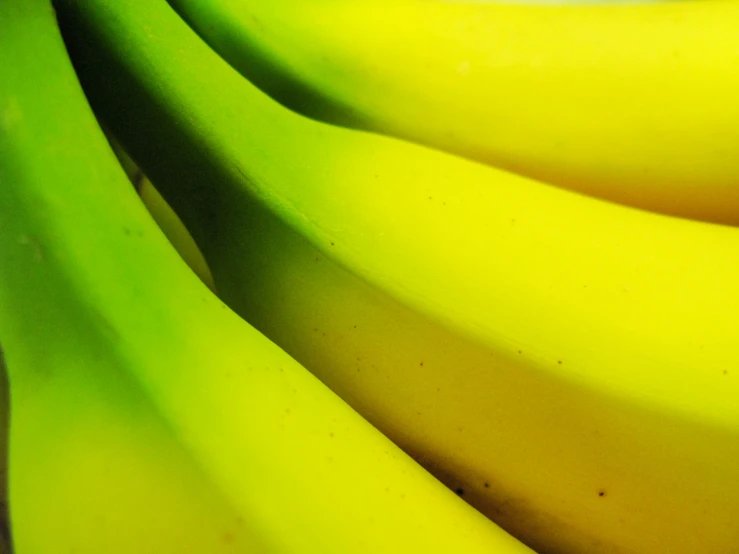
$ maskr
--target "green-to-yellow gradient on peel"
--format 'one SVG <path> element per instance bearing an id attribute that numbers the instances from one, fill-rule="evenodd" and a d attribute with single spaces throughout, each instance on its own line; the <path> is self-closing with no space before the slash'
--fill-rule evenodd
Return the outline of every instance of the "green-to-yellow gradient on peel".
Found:
<path id="1" fill-rule="evenodd" d="M 128 300 L 111 291 L 118 285 L 135 286 L 134 274 L 146 278 L 135 260 L 140 229 L 135 218 L 128 227 L 126 212 L 137 203 L 132 188 L 130 201 L 117 193 L 130 188 L 89 111 L 56 27 L 50 2 L 26 0 L 0 5 L 1 62 L 0 109 L 3 130 L 0 137 L 0 276 L 0 335 L 10 380 L 11 400 L 9 466 L 9 504 L 14 551 L 32 554 L 122 552 L 161 553 L 249 551 L 256 543 L 232 506 L 191 458 L 149 398 L 126 370 L 127 338 L 109 314 L 126 312 L 133 321 L 146 318 L 136 307 L 122 308 Z M 105 285 L 96 279 L 112 279 Z"/>
<path id="2" fill-rule="evenodd" d="M 229 68 L 160 2 L 128 1 L 112 5 L 91 0 L 62 3 L 67 28 L 86 30 L 68 35 L 74 58 L 93 105 L 151 177 L 200 243 L 223 299 L 302 362 L 376 424 L 489 515 L 544 552 L 570 553 L 731 551 L 739 545 L 735 516 L 739 497 L 729 484 L 739 482 L 739 417 L 736 330 L 739 229 L 659 215 L 604 202 L 401 141 L 317 123 L 285 110 Z"/>
<path id="3" fill-rule="evenodd" d="M 223 553 L 260 551 L 261 546 L 249 524 L 195 462 L 140 388 L 123 374 L 114 372 L 114 366 L 98 359 L 98 365 L 89 367 L 74 380 L 67 375 L 45 384 L 44 391 L 15 385 L 11 451 L 11 517 L 16 552 L 47 553 L 70 551 L 86 554 L 105 552 L 140 552 L 148 554 L 179 554 L 183 552 L 214 552 Z M 21 370 L 28 371 L 27 361 L 16 356 L 13 360 Z M 59 370 L 59 365 L 48 365 L 46 371 Z M 18 379 L 22 377 L 20 371 L 13 375 Z"/>
<path id="4" fill-rule="evenodd" d="M 739 95 L 739 38 L 735 31 L 739 5 L 721 1 L 630 3 L 594 5 L 524 5 L 502 2 L 452 2 L 433 0 L 350 0 L 253 2 L 240 0 L 169 0 L 194 28 L 238 70 L 285 104 L 314 117 L 409 139 L 578 191 L 659 212 L 734 224 L 739 223 L 739 106 L 734 99 Z"/>
<path id="5" fill-rule="evenodd" d="M 526 554 L 532 551 L 470 507 L 404 453 L 287 354 L 225 307 L 183 262 L 146 211 L 99 128 L 72 69 L 48 1 L 10 0 L 0 4 L 0 35 L 10 48 L 0 48 L 4 77 L 0 84 L 0 183 L 0 334 L 12 388 L 9 491 L 15 549 L 23 554 L 236 552 L 253 554 L 354 553 L 362 554 L 422 552 L 444 554 L 460 549 L 476 553 Z"/>

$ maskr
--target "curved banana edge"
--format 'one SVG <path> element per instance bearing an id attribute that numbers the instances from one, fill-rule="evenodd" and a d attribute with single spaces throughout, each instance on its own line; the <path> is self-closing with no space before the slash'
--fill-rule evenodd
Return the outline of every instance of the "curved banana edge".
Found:
<path id="1" fill-rule="evenodd" d="M 563 187 L 648 210 L 721 223 L 739 224 L 739 149 L 739 76 L 739 37 L 735 32 L 739 6 L 723 1 L 561 6 L 479 2 L 354 0 L 246 2 L 239 0 L 168 0 L 198 32 L 238 70 L 278 100 L 303 113 L 335 123 L 393 135 L 458 154 Z"/>
<path id="2" fill-rule="evenodd" d="M 211 272 L 202 253 L 184 224 L 130 156 L 110 132 L 102 126 L 107 138 L 120 163 L 154 220 L 183 259 L 207 287 L 215 292 L 215 286 Z"/>
<path id="3" fill-rule="evenodd" d="M 152 177 L 204 248 L 223 298 L 294 354 L 386 432 L 493 517 L 545 552 L 668 551 L 678 553 L 730 550 L 739 543 L 734 517 L 739 499 L 726 485 L 738 482 L 739 428 L 736 334 L 739 229 L 660 216 L 599 201 L 407 143 L 312 122 L 277 106 L 233 71 L 160 4 L 129 1 L 116 10 L 88 2 L 68 15 L 85 33 L 67 34 L 77 65 L 94 106 Z"/>
<path id="4" fill-rule="evenodd" d="M 0 31 L 10 49 L 0 48 L 4 77 L 0 84 L 0 110 L 3 128 L 0 140 L 0 250 L 0 336 L 7 359 L 13 401 L 11 417 L 10 488 L 14 538 L 18 551 L 30 554 L 124 552 L 162 553 L 201 552 L 328 553 L 425 552 L 526 553 L 531 551 L 456 497 L 275 345 L 231 312 L 192 274 L 146 212 L 108 146 L 71 68 L 48 1 L 11 0 L 0 4 Z"/>
<path id="5" fill-rule="evenodd" d="M 138 188 L 139 194 L 147 209 L 159 227 L 187 264 L 211 291 L 217 292 L 211 271 L 202 253 L 193 238 L 180 218 L 157 190 L 149 178 L 142 175 Z"/>

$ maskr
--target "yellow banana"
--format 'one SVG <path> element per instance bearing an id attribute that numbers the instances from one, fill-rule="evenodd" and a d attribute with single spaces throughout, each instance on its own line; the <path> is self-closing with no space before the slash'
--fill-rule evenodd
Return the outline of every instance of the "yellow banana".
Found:
<path id="1" fill-rule="evenodd" d="M 289 106 L 316 117 L 351 126 L 382 132 L 433 146 L 581 192 L 659 212 L 731 224 L 739 224 L 739 56 L 739 3 L 718 0 L 617 5 L 557 6 L 434 0 L 325 0 L 319 1 L 169 0 L 203 37 L 248 78 Z"/>
<path id="2" fill-rule="evenodd" d="M 224 300 L 304 364 L 370 420 L 497 522 L 541 552 L 674 554 L 734 552 L 739 546 L 739 402 L 739 335 L 734 324 L 739 307 L 739 229 L 659 215 L 604 202 L 401 141 L 326 125 L 297 116 L 267 98 L 220 60 L 159 2 L 130 0 L 119 3 L 60 1 L 69 20 L 67 39 L 87 92 L 99 114 L 138 160 L 199 241 Z"/>
<path id="3" fill-rule="evenodd" d="M 279 348 L 231 312 L 189 271 L 143 208 L 96 123 L 69 62 L 48 0 L 6 0 L 0 4 L 0 64 L 4 73 L 0 85 L 0 269 L 0 337 L 6 356 L 11 388 L 10 503 L 15 547 L 22 554 L 118 554 L 248 553 L 257 554 L 435 553 L 524 554 L 531 552 L 444 487 Z M 105 0 L 97 8 L 115 7 Z"/>

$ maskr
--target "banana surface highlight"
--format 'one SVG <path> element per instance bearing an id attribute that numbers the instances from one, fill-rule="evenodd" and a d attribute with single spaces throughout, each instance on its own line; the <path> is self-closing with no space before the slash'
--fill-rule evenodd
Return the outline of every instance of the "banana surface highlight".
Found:
<path id="1" fill-rule="evenodd" d="M 453 2 L 433 0 L 326 0 L 320 1 L 168 0 L 200 34 L 238 70 L 283 103 L 306 114 L 345 125 L 381 132 L 433 146 L 571 189 L 653 211 L 739 225 L 739 77 L 739 6 L 736 2 L 708 1 L 578 6 L 515 5 L 495 2 Z"/>
<path id="2" fill-rule="evenodd" d="M 739 354 L 735 322 L 739 307 L 739 229 L 669 217 L 611 204 L 398 140 L 322 124 L 297 115 L 269 99 L 222 61 L 162 1 L 127 0 L 113 4 L 99 0 L 59 1 L 72 56 L 93 105 L 193 232 L 209 263 L 222 298 L 301 361 L 371 421 L 497 522 L 543 553 L 661 553 L 730 552 L 739 548 L 739 464 Z"/>
<path id="3" fill-rule="evenodd" d="M 147 214 L 96 123 L 66 55 L 49 2 L 41 0 L 6 0 L 0 4 L 0 63 L 4 73 L 0 85 L 0 314 L 0 335 L 8 366 L 12 399 L 10 458 L 10 504 L 16 550 L 25 554 L 245 552 L 268 554 L 414 552 L 526 553 L 530 551 L 463 502 L 408 457 L 290 357 L 230 311 L 192 274 Z"/>

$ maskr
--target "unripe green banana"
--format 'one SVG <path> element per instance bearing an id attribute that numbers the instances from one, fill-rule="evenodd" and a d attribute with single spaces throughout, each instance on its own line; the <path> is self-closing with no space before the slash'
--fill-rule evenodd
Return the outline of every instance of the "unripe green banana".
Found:
<path id="1" fill-rule="evenodd" d="M 164 233 L 183 259 L 208 288 L 215 292 L 215 286 L 211 272 L 200 250 L 189 232 L 181 220 L 155 187 L 148 177 L 142 174 L 137 187 L 138 192 L 147 209 L 159 227 Z"/>
<path id="2" fill-rule="evenodd" d="M 6 0 L 0 3 L 0 130 L 0 338 L 6 355 L 11 387 L 10 503 L 15 545 L 19 554 L 142 554 L 233 553 L 265 554 L 488 553 L 531 553 L 438 482 L 285 353 L 226 308 L 186 266 L 145 211 L 97 125 L 70 64 L 47 0 Z M 98 7 L 117 7 L 105 0 Z"/>
<path id="3" fill-rule="evenodd" d="M 739 402 L 739 335 L 734 324 L 739 308 L 739 229 L 663 216 L 600 201 L 397 140 L 321 124 L 291 113 L 267 98 L 222 61 L 159 1 L 59 0 L 73 57 L 93 106 L 150 175 L 199 241 L 224 300 L 285 348 L 374 423 L 495 520 L 542 552 L 590 554 L 618 552 L 682 554 L 732 552 L 739 548 Z"/>
<path id="4" fill-rule="evenodd" d="M 143 177 L 143 173 L 136 163 L 123 148 L 119 141 L 117 141 L 110 131 L 103 126 L 102 128 L 114 153 L 132 185 L 138 189 L 140 182 Z"/>
<path id="5" fill-rule="evenodd" d="M 0 554 L 11 554 L 10 546 L 11 542 L 8 514 L 7 491 L 7 473 L 8 467 L 7 463 L 8 449 L 9 401 L 9 390 L 7 374 L 2 347 L 0 344 Z"/>
<path id="6" fill-rule="evenodd" d="M 177 215 L 134 161 L 112 135 L 104 129 L 111 146 L 120 163 L 154 220 L 183 259 L 195 273 L 211 290 L 215 291 L 212 275 L 208 266 L 200 250 L 188 230 Z"/>
<path id="7" fill-rule="evenodd" d="M 168 0 L 207 41 L 246 76 L 285 104 L 309 115 L 346 125 L 386 133 L 446 150 L 571 189 L 655 211 L 711 221 L 739 224 L 739 58 L 739 4 L 720 0 L 589 6 L 514 5 L 509 3 L 430 0 L 274 0 L 267 2 L 236 0 Z"/>

